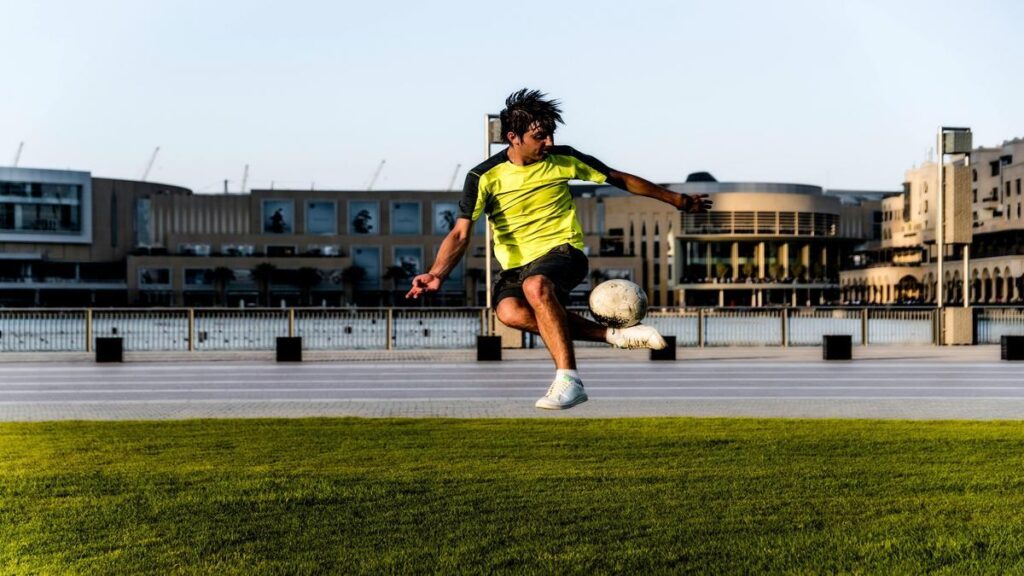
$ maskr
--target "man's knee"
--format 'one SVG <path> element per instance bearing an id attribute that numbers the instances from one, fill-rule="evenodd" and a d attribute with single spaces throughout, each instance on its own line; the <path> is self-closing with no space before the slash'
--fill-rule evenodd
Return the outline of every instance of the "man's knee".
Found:
<path id="1" fill-rule="evenodd" d="M 497 317 L 504 325 L 514 328 L 521 329 L 529 324 L 528 314 L 530 312 L 526 306 L 518 302 L 513 298 L 505 298 L 500 302 L 495 311 Z"/>
<path id="2" fill-rule="evenodd" d="M 538 275 L 527 277 L 523 282 L 522 289 L 527 299 L 530 303 L 549 301 L 557 298 L 554 283 L 549 279 L 544 276 Z"/>

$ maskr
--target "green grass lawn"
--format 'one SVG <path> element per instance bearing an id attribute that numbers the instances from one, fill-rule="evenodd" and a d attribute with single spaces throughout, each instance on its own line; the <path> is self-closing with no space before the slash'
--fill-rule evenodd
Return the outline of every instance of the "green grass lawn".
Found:
<path id="1" fill-rule="evenodd" d="M 685 419 L 549 420 L 418 420 L 301 419 L 80 423 L 0 424 L 0 573 L 423 573 L 764 572 L 971 573 L 1024 572 L 1024 426 L 1018 423 Z"/>

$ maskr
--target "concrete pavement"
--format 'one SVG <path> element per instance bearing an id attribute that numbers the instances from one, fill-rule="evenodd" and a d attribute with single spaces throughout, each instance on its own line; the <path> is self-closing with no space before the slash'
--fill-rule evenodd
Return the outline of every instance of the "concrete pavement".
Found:
<path id="1" fill-rule="evenodd" d="M 580 371 L 592 400 L 568 411 L 550 412 L 534 410 L 533 402 L 544 393 L 552 377 L 552 366 L 544 350 L 506 350 L 504 362 L 476 363 L 473 351 L 375 351 L 306 353 L 309 363 L 275 364 L 271 353 L 191 354 L 128 354 L 126 364 L 102 365 L 57 354 L 0 363 L 0 420 L 129 419 L 338 416 L 377 417 L 523 417 L 722 416 L 834 418 L 975 419 L 1024 419 L 1024 365 L 999 360 L 999 347 L 868 346 L 854 349 L 854 361 L 823 362 L 820 348 L 681 348 L 676 362 L 650 362 L 646 351 L 580 348 Z"/>

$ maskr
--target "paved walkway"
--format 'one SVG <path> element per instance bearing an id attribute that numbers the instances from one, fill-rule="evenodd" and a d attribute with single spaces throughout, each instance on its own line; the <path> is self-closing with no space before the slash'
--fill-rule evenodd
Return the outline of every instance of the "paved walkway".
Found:
<path id="1" fill-rule="evenodd" d="M 207 354 L 157 355 L 129 354 L 127 364 L 97 365 L 88 360 L 49 355 L 49 361 L 0 362 L 0 420 L 133 419 L 335 416 L 380 417 L 515 417 L 732 416 L 822 418 L 987 419 L 1024 419 L 1024 365 L 1000 361 L 997 346 L 945 348 L 872 346 L 855 349 L 853 362 L 822 362 L 820 348 L 732 348 L 680 349 L 677 362 L 651 362 L 644 351 L 581 349 L 581 373 L 592 400 L 569 411 L 550 412 L 534 410 L 533 403 L 546 389 L 553 372 L 544 350 L 505 351 L 505 362 L 476 363 L 472 351 L 430 351 L 306 354 L 312 361 L 299 364 L 275 364 L 270 353 L 211 356 Z"/>

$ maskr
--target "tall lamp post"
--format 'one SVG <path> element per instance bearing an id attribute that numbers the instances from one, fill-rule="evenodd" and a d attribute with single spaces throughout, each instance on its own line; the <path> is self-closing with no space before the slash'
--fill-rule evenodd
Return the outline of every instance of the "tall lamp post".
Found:
<path id="1" fill-rule="evenodd" d="M 484 211 L 485 227 L 485 291 L 486 315 L 488 326 L 488 334 L 494 334 L 494 326 L 491 318 L 492 300 L 491 286 L 492 280 L 491 262 L 492 258 L 492 233 L 487 214 Z M 500 116 L 488 113 L 485 118 L 485 160 L 491 157 L 491 145 L 500 144 L 504 142 L 501 132 Z"/>
<path id="2" fill-rule="evenodd" d="M 958 127 L 943 127 L 939 128 L 937 138 L 937 148 L 938 152 L 937 165 L 938 174 L 937 229 L 936 234 L 937 256 L 937 308 L 942 309 L 945 303 L 943 267 L 944 263 L 945 239 L 945 155 L 950 154 L 969 154 L 972 147 L 972 134 L 970 128 Z M 969 307 L 969 296 L 967 280 L 967 274 L 969 249 L 965 243 L 964 254 L 964 276 L 963 280 L 964 292 L 964 307 Z"/>

